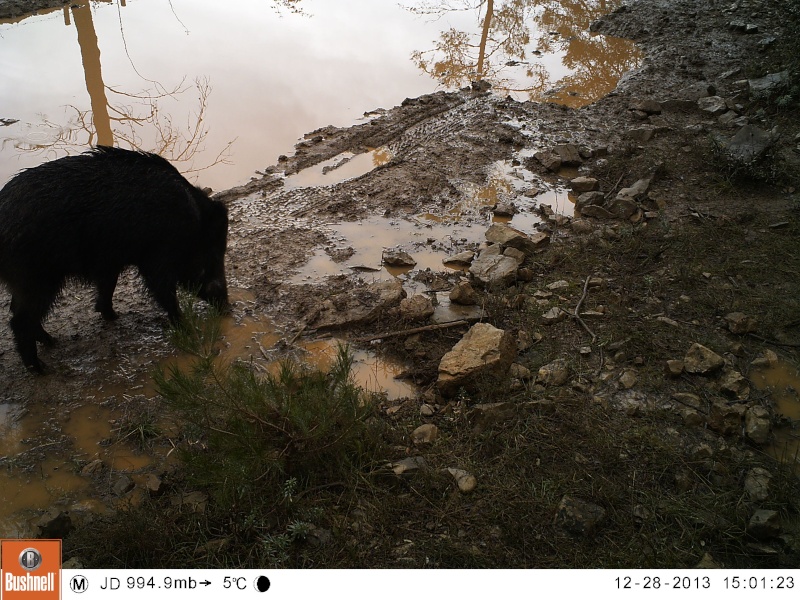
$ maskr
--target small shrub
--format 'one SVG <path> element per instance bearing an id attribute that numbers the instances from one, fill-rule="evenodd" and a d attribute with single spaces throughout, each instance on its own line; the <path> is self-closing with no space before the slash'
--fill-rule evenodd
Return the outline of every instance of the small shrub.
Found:
<path id="1" fill-rule="evenodd" d="M 183 445 L 181 455 L 187 466 L 189 481 L 208 490 L 221 506 L 234 506 L 249 498 L 268 498 L 277 504 L 303 486 L 326 484 L 355 470 L 370 456 L 371 439 L 367 419 L 373 413 L 370 399 L 353 381 L 351 376 L 352 356 L 347 347 L 340 347 L 331 370 L 325 374 L 289 360 L 281 363 L 276 373 L 259 373 L 248 363 L 225 364 L 214 355 L 219 333 L 219 318 L 212 316 L 204 318 L 186 310 L 187 317 L 173 333 L 174 343 L 197 358 L 188 369 L 173 366 L 156 374 L 155 379 L 159 393 L 177 413 L 185 428 L 187 443 Z"/>

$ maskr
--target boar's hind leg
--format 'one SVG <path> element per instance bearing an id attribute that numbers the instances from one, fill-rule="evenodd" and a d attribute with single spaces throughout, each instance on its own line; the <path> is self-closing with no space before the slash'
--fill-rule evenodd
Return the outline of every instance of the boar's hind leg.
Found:
<path id="1" fill-rule="evenodd" d="M 96 282 L 97 290 L 97 297 L 95 305 L 95 311 L 100 312 L 104 319 L 111 321 L 117 319 L 118 315 L 113 308 L 113 294 L 117 284 L 118 278 L 118 273 L 109 273 L 98 278 Z"/>
<path id="2" fill-rule="evenodd" d="M 12 293 L 11 309 L 13 315 L 10 321 L 10 325 L 14 336 L 17 349 L 26 367 L 38 373 L 43 373 L 43 366 L 37 355 L 36 341 L 40 341 L 47 345 L 52 345 L 56 342 L 43 328 L 42 323 L 58 293 L 59 287 L 55 287 L 48 290 L 39 289 L 34 292 L 15 289 Z"/>

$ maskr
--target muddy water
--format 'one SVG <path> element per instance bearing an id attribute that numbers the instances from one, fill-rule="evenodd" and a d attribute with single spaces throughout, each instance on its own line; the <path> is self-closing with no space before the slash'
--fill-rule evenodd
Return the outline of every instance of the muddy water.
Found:
<path id="1" fill-rule="evenodd" d="M 111 483 L 125 473 L 137 484 L 143 485 L 149 468 L 163 464 L 169 457 L 171 447 L 167 445 L 140 450 L 136 445 L 135 431 L 120 439 L 120 423 L 126 421 L 125 401 L 133 396 L 155 398 L 157 393 L 151 377 L 143 376 L 133 381 L 122 383 L 105 383 L 85 398 L 85 403 L 72 409 L 63 410 L 54 418 L 48 407 L 24 406 L 14 403 L 0 404 L 0 538 L 29 536 L 37 533 L 34 524 L 43 509 L 53 506 L 76 513 L 101 512 L 107 508 L 92 498 L 91 479 L 78 473 L 78 467 L 100 458 Z M 270 350 L 283 336 L 268 319 L 246 316 L 237 320 L 230 316 L 223 319 L 220 359 L 225 361 L 242 360 L 255 363 L 263 370 L 276 370 L 281 355 Z M 414 394 L 414 387 L 394 378 L 403 370 L 401 366 L 379 358 L 368 350 L 354 351 L 353 375 L 357 384 L 368 391 L 383 393 L 391 399 Z M 329 339 L 303 342 L 298 358 L 310 366 L 325 369 L 330 367 L 340 340 Z M 21 468 L 25 453 L 52 448 L 47 459 L 30 470 Z M 190 356 L 178 355 L 162 360 L 161 367 L 188 368 L 192 360 Z M 252 295 L 244 290 L 231 289 L 231 300 L 241 305 L 253 301 Z M 173 427 L 171 423 L 162 419 L 154 425 L 169 438 Z M 55 449 L 63 447 L 62 436 L 67 439 L 67 450 Z M 48 437 L 47 430 L 56 434 Z"/>
<path id="2" fill-rule="evenodd" d="M 485 240 L 486 227 L 493 222 L 507 223 L 525 233 L 532 233 L 543 220 L 539 209 L 545 205 L 558 214 L 572 216 L 575 199 L 566 189 L 543 181 L 525 169 L 505 161 L 498 161 L 490 167 L 486 183 L 479 185 L 464 183 L 461 190 L 463 200 L 443 214 L 421 213 L 412 220 L 374 217 L 362 221 L 337 223 L 327 228 L 336 246 L 317 249 L 306 265 L 290 281 L 295 284 L 320 282 L 330 275 L 358 272 L 366 279 L 379 280 L 402 276 L 411 271 L 413 267 L 399 268 L 386 266 L 381 260 L 386 249 L 400 249 L 407 252 L 417 262 L 412 270 L 446 271 L 445 259 L 467 247 L 475 247 Z M 342 180 L 338 169 L 323 174 L 320 168 L 304 170 L 289 178 L 296 182 L 317 181 L 319 185 L 333 185 Z M 365 153 L 350 160 L 345 166 L 353 163 L 360 168 L 347 170 L 346 179 L 361 176 L 383 163 L 375 159 L 373 153 Z M 500 202 L 513 202 L 519 212 L 512 217 L 493 216 L 490 209 Z M 330 257 L 346 250 L 350 256 L 345 261 L 336 261 Z M 414 291 L 412 282 L 408 282 L 409 291 Z"/>
<path id="3" fill-rule="evenodd" d="M 794 367 L 785 362 L 780 362 L 767 368 L 757 370 L 749 376 L 756 388 L 769 390 L 775 405 L 776 412 L 784 417 L 784 423 L 774 431 L 774 439 L 767 451 L 777 460 L 790 463 L 796 463 L 796 468 L 800 473 L 800 372 Z"/>
<path id="4" fill-rule="evenodd" d="M 404 0 L 402 4 L 369 0 L 300 0 L 298 15 L 269 0 L 241 0 L 233 5 L 213 0 L 104 0 L 97 2 L 72 2 L 66 7 L 0 21 L 0 64 L 5 78 L 0 95 L 0 185 L 17 170 L 100 143 L 158 151 L 203 185 L 220 189 L 243 183 L 257 170 L 275 163 L 279 154 L 289 154 L 299 135 L 330 124 L 344 126 L 358 121 L 365 110 L 395 106 L 404 99 L 441 89 L 457 89 L 480 77 L 493 83 L 498 93 L 523 99 L 544 99 L 578 106 L 592 101 L 611 91 L 622 74 L 639 63 L 633 44 L 587 33 L 590 21 L 615 8 L 622 0 L 592 0 L 564 5 L 541 0 L 495 1 L 493 11 L 463 10 L 470 2 Z"/>

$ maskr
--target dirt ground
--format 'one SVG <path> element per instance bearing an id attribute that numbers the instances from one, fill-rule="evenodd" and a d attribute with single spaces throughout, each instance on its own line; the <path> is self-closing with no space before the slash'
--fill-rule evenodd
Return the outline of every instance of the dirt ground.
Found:
<path id="1" fill-rule="evenodd" d="M 566 278 L 579 286 L 586 275 L 599 274 L 609 282 L 618 302 L 600 328 L 611 342 L 638 336 L 636 324 L 681 312 L 670 308 L 683 295 L 695 300 L 684 321 L 697 323 L 652 339 L 636 342 L 617 363 L 641 366 L 639 387 L 646 388 L 675 349 L 714 338 L 722 315 L 736 308 L 735 294 L 726 288 L 717 307 L 699 300 L 718 275 L 724 285 L 748 286 L 732 267 L 703 263 L 699 245 L 685 254 L 665 252 L 672 242 L 667 230 L 686 233 L 698 225 L 718 227 L 723 236 L 732 224 L 740 225 L 727 260 L 733 265 L 756 261 L 765 272 L 774 261 L 795 264 L 798 145 L 797 96 L 789 111 L 751 97 L 747 80 L 789 68 L 783 48 L 790 34 L 780 1 L 746 2 L 639 0 L 622 7 L 592 26 L 596 32 L 633 39 L 646 54 L 641 68 L 625 75 L 614 94 L 581 109 L 502 99 L 480 85 L 453 93 L 442 92 L 407 100 L 395 108 L 378 111 L 369 122 L 343 129 L 328 127 L 307 134 L 292 156 L 282 158 L 245 186 L 217 193 L 231 208 L 228 281 L 235 293 L 234 320 L 255 316 L 274 322 L 285 341 L 315 336 L 313 322 L 322 301 L 337 290 L 366 284 L 368 277 L 360 274 L 301 285 L 290 280 L 319 247 L 334 259 L 348 244 L 332 237 L 326 225 L 375 217 L 405 220 L 424 213 L 442 215 L 463 201 L 466 188 L 486 185 L 489 169 L 496 161 L 516 162 L 544 180 L 565 184 L 576 172 L 550 173 L 532 154 L 569 143 L 585 151 L 577 174 L 595 176 L 608 194 L 652 175 L 644 216 L 638 222 L 588 219 L 594 234 L 579 233 L 567 226 L 551 226 L 552 245 L 534 259 L 535 286 Z M 40 352 L 51 373 L 39 378 L 27 373 L 20 363 L 7 327 L 0 328 L 0 387 L 4 404 L 13 405 L 19 416 L 36 413 L 43 426 L 26 441 L 27 451 L 0 459 L 12 471 L 29 472 L 54 454 L 84 465 L 63 429 L 68 413 L 99 399 L 108 407 L 154 407 L 142 389 L 156 363 L 174 353 L 164 334 L 166 319 L 144 294 L 135 272 L 122 277 L 114 299 L 119 320 L 108 324 L 92 311 L 93 291 L 75 286 L 67 289 L 45 326 L 60 344 Z M 710 94 L 727 99 L 735 114 L 773 135 L 767 176 L 739 181 L 740 169 L 719 156 L 717 140 L 730 140 L 742 124 L 728 125 L 697 107 L 697 99 Z M 795 300 L 787 300 L 784 314 L 770 319 L 780 298 L 796 289 L 783 270 L 775 269 L 775 279 L 761 289 L 765 314 L 760 314 L 758 301 L 745 306 L 766 324 L 746 348 L 748 358 L 770 346 L 792 363 L 799 332 L 788 325 L 800 317 Z M 357 178 L 331 187 L 285 189 L 282 178 L 346 152 L 359 153 L 385 147 L 390 160 Z M 432 387 L 439 358 L 454 339 L 435 338 L 417 347 L 387 345 L 387 350 L 416 374 L 421 393 Z M 484 301 L 498 322 L 514 323 L 514 299 L 506 293 Z M 336 334 L 356 338 L 397 326 L 390 317 Z M 762 236 L 784 237 L 785 257 L 759 255 Z M 532 368 L 556 358 L 563 348 L 546 345 L 527 357 Z M 94 481 L 94 496 L 108 499 L 112 477 Z M 660 395 L 682 390 L 681 383 L 658 382 Z M 638 234 L 651 241 L 656 232 L 665 236 L 651 245 L 627 243 Z M 634 110 L 645 101 L 659 102 L 659 110 Z M 578 345 L 581 333 L 573 323 L 567 336 Z M 785 549 L 786 564 L 798 566 L 797 555 Z M 758 25 L 752 34 L 730 24 Z M 0 291 L 0 304 L 7 312 L 10 298 Z M 601 362 L 587 366 L 587 371 L 604 368 Z M 747 446 L 746 441 L 729 439 L 728 444 Z M 783 345 L 764 345 L 765 338 Z"/>

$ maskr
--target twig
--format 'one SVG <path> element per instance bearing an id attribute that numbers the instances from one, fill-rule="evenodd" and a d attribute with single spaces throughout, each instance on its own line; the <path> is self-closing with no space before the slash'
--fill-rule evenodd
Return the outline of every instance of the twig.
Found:
<path id="1" fill-rule="evenodd" d="M 372 336 L 356 339 L 355 342 L 363 343 L 386 338 L 401 336 L 412 335 L 420 332 L 437 330 L 469 324 L 469 320 L 458 320 L 444 323 L 431 325 L 393 332 L 387 332 Z"/>
<path id="2" fill-rule="evenodd" d="M 574 317 L 586 331 L 590 334 L 592 339 L 592 343 L 594 343 L 596 339 L 596 335 L 581 318 L 579 313 L 581 306 L 585 299 L 588 291 L 588 286 L 592 275 L 588 275 L 586 279 L 584 284 L 583 293 L 574 311 Z"/>
<path id="3" fill-rule="evenodd" d="M 606 199 L 610 199 L 613 194 L 617 189 L 617 188 L 627 173 L 623 173 L 619 178 L 610 191 L 606 193 L 605 197 Z"/>
<path id="4" fill-rule="evenodd" d="M 291 339 L 288 344 L 289 344 L 289 346 L 293 345 L 300 336 L 305 330 L 309 322 L 305 322 L 303 325 L 296 333 Z"/>
<path id="5" fill-rule="evenodd" d="M 776 340 L 766 338 L 758 335 L 754 333 L 749 333 L 748 335 L 768 344 L 781 347 L 790 347 L 795 348 L 800 347 L 799 343 L 780 342 Z"/>

